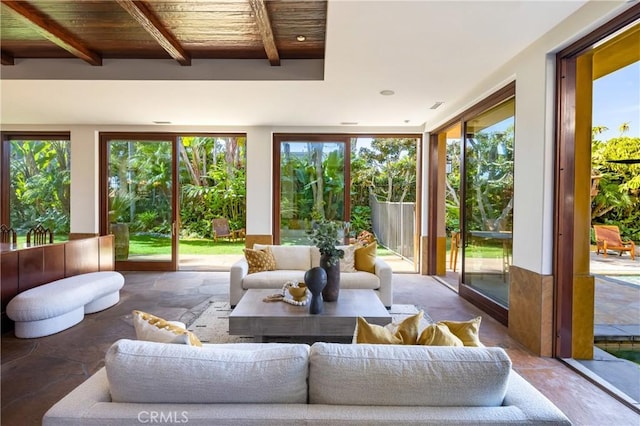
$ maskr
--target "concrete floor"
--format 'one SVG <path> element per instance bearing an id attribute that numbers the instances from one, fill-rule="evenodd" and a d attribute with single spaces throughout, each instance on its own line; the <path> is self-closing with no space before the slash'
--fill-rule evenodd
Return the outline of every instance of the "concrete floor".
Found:
<path id="1" fill-rule="evenodd" d="M 99 313 L 89 315 L 78 325 L 54 335 L 36 339 L 17 339 L 10 333 L 3 333 L 1 343 L 1 425 L 39 425 L 43 415 L 48 408 L 104 365 L 104 353 L 116 339 L 136 337 L 131 322 L 131 310 L 136 309 L 147 311 L 168 319 L 189 323 L 205 308 L 209 299 L 228 300 L 228 272 L 125 272 L 126 282 L 117 305 Z M 559 360 L 534 356 L 508 335 L 506 328 L 432 278 L 414 274 L 394 274 L 394 302 L 401 304 L 416 304 L 434 319 L 466 320 L 479 315 L 483 317 L 480 333 L 481 339 L 486 345 L 504 347 L 512 359 L 514 368 L 551 400 L 577 425 L 639 425 L 640 421 L 639 411 L 631 409 Z"/>

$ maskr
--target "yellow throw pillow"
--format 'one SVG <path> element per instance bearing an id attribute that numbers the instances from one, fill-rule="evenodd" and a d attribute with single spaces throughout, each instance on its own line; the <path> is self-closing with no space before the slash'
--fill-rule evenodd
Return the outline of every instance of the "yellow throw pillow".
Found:
<path id="1" fill-rule="evenodd" d="M 201 347 L 202 344 L 196 335 L 189 331 L 181 327 L 171 324 L 167 321 L 161 318 L 145 312 L 133 310 L 133 323 L 137 339 L 142 340 L 163 343 L 177 343 Z"/>
<path id="2" fill-rule="evenodd" d="M 257 250 L 245 248 L 243 250 L 249 266 L 248 274 L 265 271 L 271 271 L 276 269 L 275 258 L 270 248 L 266 246 L 266 248 Z"/>
<path id="3" fill-rule="evenodd" d="M 431 346 L 457 346 L 461 347 L 464 346 L 462 341 L 448 329 L 446 325 L 439 323 L 435 324 L 431 324 L 426 328 L 423 331 L 418 338 L 417 344 Z"/>
<path id="4" fill-rule="evenodd" d="M 416 344 L 418 333 L 418 328 L 423 315 L 423 311 L 418 312 L 420 313 L 408 317 L 398 324 L 394 331 L 386 326 L 382 326 L 368 323 L 364 318 L 360 317 L 357 318 L 356 334 L 354 339 L 355 343 L 382 344 L 403 344 L 412 345 Z"/>
<path id="5" fill-rule="evenodd" d="M 462 322 L 458 321 L 440 321 L 437 323 L 446 325 L 451 332 L 460 339 L 465 346 L 484 346 L 479 339 L 479 329 L 481 321 L 481 317 L 479 316 L 471 320 Z"/>
<path id="6" fill-rule="evenodd" d="M 373 273 L 375 273 L 375 265 L 377 244 L 374 242 L 366 246 L 357 248 L 355 251 L 355 269 L 359 271 L 363 271 Z"/>

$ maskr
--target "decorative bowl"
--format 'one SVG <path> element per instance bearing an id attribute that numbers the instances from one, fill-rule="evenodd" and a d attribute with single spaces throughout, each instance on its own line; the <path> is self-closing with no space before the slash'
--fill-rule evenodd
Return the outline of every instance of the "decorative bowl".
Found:
<path id="1" fill-rule="evenodd" d="M 297 286 L 294 286 L 288 287 L 288 290 L 294 300 L 299 301 L 303 300 L 305 297 L 307 288 L 305 284 L 303 283 L 297 283 Z"/>

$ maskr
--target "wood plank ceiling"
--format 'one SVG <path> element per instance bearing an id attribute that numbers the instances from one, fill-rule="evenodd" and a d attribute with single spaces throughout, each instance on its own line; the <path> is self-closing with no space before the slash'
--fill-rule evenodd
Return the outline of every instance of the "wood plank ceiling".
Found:
<path id="1" fill-rule="evenodd" d="M 0 39 L 1 61 L 3 65 L 19 65 L 19 58 L 78 58 L 94 66 L 102 66 L 102 60 L 109 58 L 132 59 L 173 59 L 183 66 L 190 66 L 192 59 L 267 59 L 272 66 L 278 66 L 283 59 L 324 59 L 327 2 L 312 0 L 224 0 L 212 1 L 202 0 L 144 1 L 122 0 L 41 0 L 19 1 L 1 0 Z"/>

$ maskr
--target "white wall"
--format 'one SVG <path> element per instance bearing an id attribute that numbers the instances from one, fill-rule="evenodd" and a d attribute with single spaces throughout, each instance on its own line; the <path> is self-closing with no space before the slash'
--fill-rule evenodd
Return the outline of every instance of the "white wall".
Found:
<path id="1" fill-rule="evenodd" d="M 588 3 L 511 60 L 482 82 L 466 97 L 458 101 L 453 109 L 457 113 L 432 119 L 433 125 L 427 130 L 432 130 L 447 122 L 450 118 L 463 111 L 511 81 L 516 80 L 514 216 L 513 264 L 531 271 L 546 275 L 552 273 L 554 172 L 555 126 L 555 53 L 592 31 L 632 5 L 621 1 L 597 1 Z"/>

